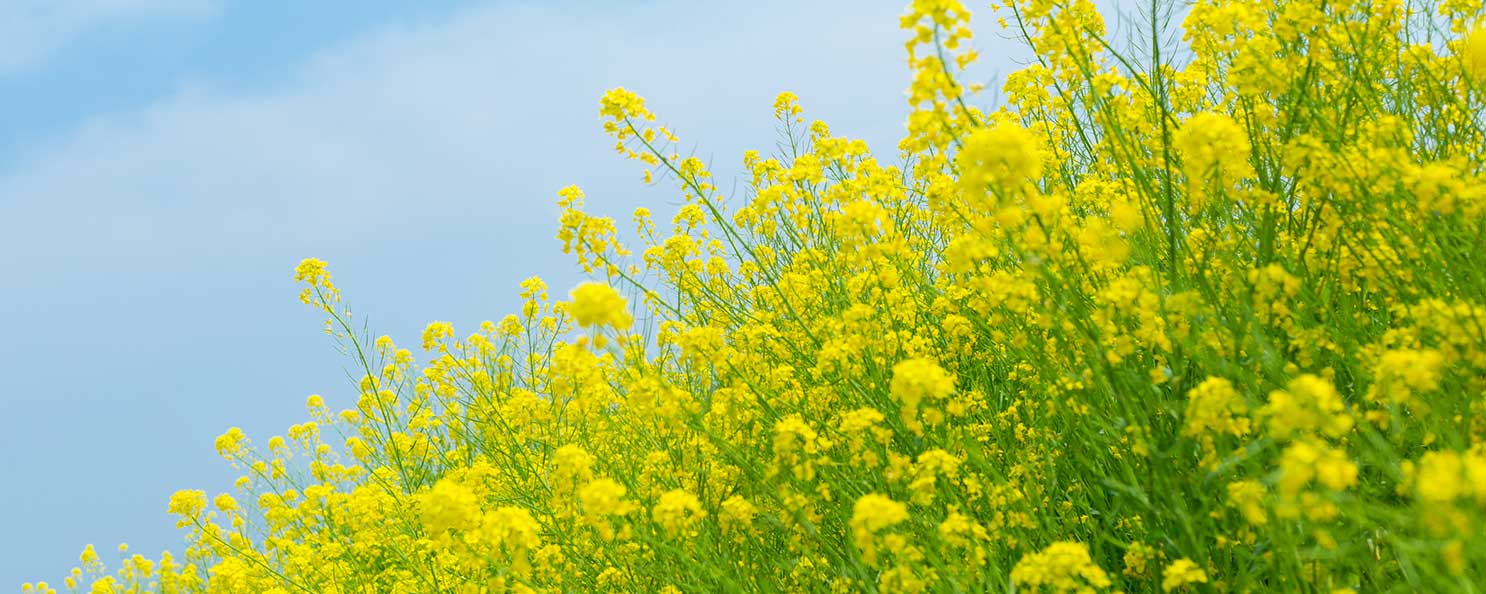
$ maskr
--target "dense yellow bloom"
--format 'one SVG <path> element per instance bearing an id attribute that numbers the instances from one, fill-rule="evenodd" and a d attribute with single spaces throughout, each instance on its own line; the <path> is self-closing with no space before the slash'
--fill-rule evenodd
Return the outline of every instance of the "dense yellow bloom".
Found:
<path id="1" fill-rule="evenodd" d="M 1391 349 L 1381 354 L 1374 368 L 1374 383 L 1370 390 L 1370 397 L 1394 404 L 1404 404 L 1416 408 L 1428 406 L 1418 396 L 1436 390 L 1441 380 L 1444 363 L 1443 353 L 1433 349 Z"/>
<path id="2" fill-rule="evenodd" d="M 593 478 L 594 457 L 577 444 L 570 444 L 559 447 L 553 454 L 552 487 L 560 496 L 574 492 L 580 486 L 585 484 Z"/>
<path id="3" fill-rule="evenodd" d="M 1022 185 L 1042 176 L 1043 160 L 1041 146 L 1037 138 L 1028 130 L 1015 124 L 999 124 L 974 130 L 966 138 L 957 158 L 960 171 L 960 181 L 968 196 L 984 196 L 990 187 L 1002 192 L 1020 189 Z"/>
<path id="4" fill-rule="evenodd" d="M 481 528 L 490 542 L 500 547 L 513 557 L 513 562 L 519 567 L 525 565 L 525 557 L 529 552 L 537 550 L 541 544 L 541 527 L 528 510 L 513 506 L 501 506 L 484 515 L 482 519 Z"/>
<path id="5" fill-rule="evenodd" d="M 1162 587 L 1163 591 L 1168 592 L 1184 587 L 1189 584 L 1200 583 L 1208 583 L 1206 573 L 1195 563 L 1189 559 L 1183 558 L 1174 561 L 1163 570 Z"/>
<path id="6" fill-rule="evenodd" d="M 1209 432 L 1239 436 L 1247 435 L 1250 430 L 1250 420 L 1242 415 L 1247 412 L 1247 406 L 1242 398 L 1227 380 L 1220 378 L 1209 378 L 1188 392 L 1188 402 L 1185 415 L 1184 434 L 1193 437 L 1200 437 Z"/>
<path id="7" fill-rule="evenodd" d="M 421 346 L 423 350 L 428 351 L 433 350 L 443 339 L 453 337 L 454 331 L 452 325 L 447 322 L 439 321 L 435 321 L 428 324 L 423 331 L 421 338 Z"/>
<path id="8" fill-rule="evenodd" d="M 306 258 L 299 263 L 294 272 L 294 280 L 305 283 L 313 287 L 324 287 L 329 283 L 330 277 L 325 261 L 314 258 Z"/>
<path id="9" fill-rule="evenodd" d="M 574 288 L 571 295 L 572 303 L 570 311 L 578 324 L 585 327 L 604 326 L 621 330 L 629 327 L 632 321 L 627 305 L 623 297 L 609 285 L 591 282 L 585 282 Z"/>
<path id="10" fill-rule="evenodd" d="M 235 512 L 241 510 L 238 503 L 230 494 L 222 493 L 213 498 L 213 506 L 220 511 L 227 512 Z"/>
<path id="11" fill-rule="evenodd" d="M 1448 503 L 1460 498 L 1471 498 L 1478 504 L 1486 503 L 1486 452 L 1477 450 L 1464 453 L 1448 450 L 1424 453 L 1416 463 L 1406 463 L 1405 470 L 1410 477 L 1420 500 L 1430 503 Z"/>
<path id="12" fill-rule="evenodd" d="M 1209 192 L 1209 179 L 1223 190 L 1229 189 L 1240 180 L 1253 174 L 1248 161 L 1250 146 L 1245 131 L 1231 118 L 1225 115 L 1210 112 L 1197 114 L 1181 125 L 1173 135 L 1172 143 L 1182 158 L 1182 169 L 1190 183 L 1189 188 L 1196 207 L 1201 207 Z"/>
<path id="13" fill-rule="evenodd" d="M 621 485 L 611 479 L 603 478 L 594 481 L 581 488 L 578 495 L 585 513 L 592 517 L 600 517 L 610 515 L 623 515 L 635 509 L 635 503 L 623 500 L 627 490 Z"/>
<path id="14" fill-rule="evenodd" d="M 719 515 L 719 520 L 724 530 L 737 533 L 750 531 L 753 522 L 759 511 L 757 506 L 742 497 L 734 495 L 721 503 Z"/>
<path id="15" fill-rule="evenodd" d="M 864 559 L 869 563 L 875 563 L 879 550 L 877 534 L 908 519 L 907 505 L 880 494 L 869 494 L 858 498 L 854 504 L 850 524 L 853 541 Z"/>
<path id="16" fill-rule="evenodd" d="M 662 494 L 652 510 L 653 519 L 669 535 L 673 537 L 688 534 L 696 523 L 707 514 L 702 509 L 699 500 L 692 494 L 680 489 L 675 489 Z"/>
<path id="17" fill-rule="evenodd" d="M 454 530 L 464 530 L 478 526 L 481 512 L 480 503 L 476 494 L 468 488 L 451 480 L 446 479 L 440 481 L 419 498 L 419 511 L 424 525 L 432 533 L 442 533 Z"/>
<path id="18" fill-rule="evenodd" d="M 1016 564 L 1011 573 L 1011 580 L 1014 585 L 1026 587 L 1034 591 L 1067 592 L 1088 592 L 1109 587 L 1112 583 L 1107 574 L 1091 558 L 1088 547 L 1082 542 L 1054 542 L 1041 551 L 1024 555 Z"/>
<path id="19" fill-rule="evenodd" d="M 1285 389 L 1271 392 L 1267 404 L 1258 411 L 1267 418 L 1267 425 L 1271 434 L 1282 439 L 1314 433 L 1321 433 L 1331 437 L 1339 437 L 1346 434 L 1352 427 L 1353 420 L 1339 394 L 1329 381 L 1313 375 L 1305 374 L 1288 381 Z"/>
<path id="20" fill-rule="evenodd" d="M 651 120 L 654 116 L 644 108 L 644 99 L 638 95 L 621 87 L 609 90 L 605 93 L 601 101 L 601 116 L 617 119 L 622 119 L 636 117 Z"/>
<path id="21" fill-rule="evenodd" d="M 1464 36 L 1459 43 L 1459 55 L 1467 73 L 1479 83 L 1486 82 L 1486 24 L 1475 28 Z"/>
<path id="22" fill-rule="evenodd" d="M 1249 523 L 1259 525 L 1265 524 L 1268 518 L 1263 506 L 1265 493 L 1264 488 L 1258 481 L 1250 480 L 1242 480 L 1227 484 L 1227 500 L 1229 505 L 1238 509 L 1241 514 Z"/>
<path id="23" fill-rule="evenodd" d="M 219 455 L 229 459 L 234 458 L 240 455 L 247 440 L 246 436 L 240 428 L 233 427 L 220 436 L 215 441 L 215 446 Z"/>
<path id="24" fill-rule="evenodd" d="M 172 514 L 182 516 L 181 521 L 186 522 L 196 518 L 202 514 L 206 507 L 207 503 L 205 492 L 200 490 L 181 490 L 176 492 L 171 496 L 168 507 L 168 512 Z"/>
<path id="25" fill-rule="evenodd" d="M 1327 488 L 1333 490 L 1341 490 L 1356 484 L 1358 469 L 1355 463 L 1349 460 L 1343 450 L 1307 440 L 1293 442 L 1285 449 L 1280 462 L 1281 475 L 1279 485 L 1281 493 L 1288 495 L 1297 495 L 1314 479 Z"/>
<path id="26" fill-rule="evenodd" d="M 903 419 L 916 431 L 922 430 L 918 420 L 918 414 L 922 405 L 947 398 L 955 389 L 954 378 L 934 361 L 924 358 L 915 358 L 902 361 L 893 366 L 889 393 L 900 403 Z"/>

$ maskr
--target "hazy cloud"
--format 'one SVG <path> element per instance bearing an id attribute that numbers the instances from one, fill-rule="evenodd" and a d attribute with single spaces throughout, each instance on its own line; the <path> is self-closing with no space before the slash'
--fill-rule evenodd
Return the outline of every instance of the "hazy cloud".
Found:
<path id="1" fill-rule="evenodd" d="M 202 18 L 215 13 L 219 9 L 217 0 L 6 0 L 0 3 L 0 76 L 39 65 L 49 56 L 81 36 L 106 27 L 126 25 L 159 18 Z"/>

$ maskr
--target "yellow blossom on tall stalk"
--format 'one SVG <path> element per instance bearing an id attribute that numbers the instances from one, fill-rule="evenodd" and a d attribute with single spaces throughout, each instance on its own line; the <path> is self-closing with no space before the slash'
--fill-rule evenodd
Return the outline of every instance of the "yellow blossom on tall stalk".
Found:
<path id="1" fill-rule="evenodd" d="M 1207 579 L 1205 572 L 1190 559 L 1182 558 L 1173 562 L 1164 569 L 1161 586 L 1163 591 L 1169 592 L 1183 588 L 1189 584 L 1206 583 Z"/>
<path id="2" fill-rule="evenodd" d="M 1460 40 L 1459 55 L 1466 72 L 1479 83 L 1486 82 L 1486 23 L 1473 29 Z"/>
<path id="3" fill-rule="evenodd" d="M 1041 591 L 1075 593 L 1090 592 L 1109 587 L 1112 583 L 1105 571 L 1093 562 L 1086 544 L 1074 542 L 1056 542 L 1040 551 L 1023 556 L 1011 571 L 1012 584 L 1028 588 L 1033 591 Z"/>
<path id="4" fill-rule="evenodd" d="M 870 564 L 877 562 L 880 547 L 878 534 L 884 530 L 907 520 L 909 516 L 906 505 L 879 494 L 867 494 L 858 499 L 853 506 L 851 521 L 852 537 L 858 550 L 866 561 Z"/>
<path id="5" fill-rule="evenodd" d="M 1183 171 L 1188 182 L 1187 190 L 1194 207 L 1201 209 L 1211 193 L 1230 191 L 1237 182 L 1252 175 L 1252 168 L 1249 163 L 1250 146 L 1247 134 L 1233 119 L 1225 115 L 1212 113 L 1201 113 L 1184 122 L 1173 135 L 1171 143 L 1183 160 Z"/>
<path id="6" fill-rule="evenodd" d="M 572 304 L 570 311 L 578 324 L 585 327 L 596 326 L 605 326 L 618 329 L 625 329 L 630 325 L 631 321 L 627 306 L 622 296 L 609 285 L 591 282 L 586 282 L 575 288 L 572 293 Z"/>

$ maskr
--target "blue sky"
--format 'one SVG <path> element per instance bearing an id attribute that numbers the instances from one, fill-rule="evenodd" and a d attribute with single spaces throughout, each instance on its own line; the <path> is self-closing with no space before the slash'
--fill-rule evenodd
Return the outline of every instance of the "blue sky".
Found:
<path id="1" fill-rule="evenodd" d="M 328 260 L 349 301 L 374 330 L 410 344 L 428 320 L 450 320 L 463 330 L 515 310 L 518 281 L 539 273 L 561 294 L 581 278 L 556 242 L 555 190 L 572 182 L 584 187 L 597 210 L 624 218 L 637 205 L 668 213 L 676 201 L 667 189 L 642 186 L 639 169 L 617 157 L 598 126 L 597 101 L 604 89 L 620 85 L 637 90 L 718 172 L 727 189 L 745 150 L 774 145 L 770 105 L 777 91 L 791 90 L 839 133 L 865 138 L 888 157 L 902 129 L 906 76 L 896 24 L 902 1 L 620 2 L 285 2 L 205 0 L 4 0 L 0 9 L 0 486 L 0 591 L 39 579 L 59 581 L 88 542 L 110 552 L 119 541 L 151 555 L 180 541 L 163 509 L 176 488 L 227 489 L 233 476 L 212 450 L 213 437 L 238 425 L 261 442 L 304 418 L 303 399 L 316 392 L 340 408 L 351 401 L 341 361 L 313 313 L 297 301 L 290 270 L 306 255 Z"/>

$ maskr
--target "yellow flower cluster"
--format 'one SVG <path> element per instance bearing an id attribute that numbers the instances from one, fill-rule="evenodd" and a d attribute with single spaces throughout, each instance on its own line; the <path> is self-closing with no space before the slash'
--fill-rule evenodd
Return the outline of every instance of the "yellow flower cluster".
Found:
<path id="1" fill-rule="evenodd" d="M 1182 588 L 1190 584 L 1207 583 L 1207 578 L 1205 572 L 1189 559 L 1184 558 L 1174 561 L 1163 570 L 1162 590 L 1168 592 Z"/>
<path id="2" fill-rule="evenodd" d="M 854 542 L 865 560 L 869 563 L 875 563 L 878 557 L 879 539 L 878 533 L 908 519 L 908 511 L 906 505 L 881 494 L 869 494 L 861 497 L 855 502 L 850 523 Z"/>
<path id="3" fill-rule="evenodd" d="M 1214 187 L 1220 192 L 1225 192 L 1253 173 L 1249 163 L 1250 144 L 1245 130 L 1228 115 L 1206 112 L 1195 115 L 1185 122 L 1172 135 L 1172 146 L 1182 159 L 1182 168 L 1188 183 L 1188 196 L 1194 208 L 1200 208 Z"/>
<path id="4" fill-rule="evenodd" d="M 1065 593 L 1090 593 L 1109 587 L 1112 583 L 1106 572 L 1093 562 L 1088 548 L 1084 543 L 1070 542 L 1055 542 L 1042 550 L 1022 557 L 1011 570 L 1011 580 L 1014 585 L 1026 587 L 1035 592 L 1042 591 Z"/>
<path id="5" fill-rule="evenodd" d="M 622 330 L 629 327 L 631 320 L 625 300 L 611 287 L 605 284 L 586 282 L 572 290 L 572 303 L 569 310 L 577 324 L 583 327 L 602 326 Z"/>
<path id="6" fill-rule="evenodd" d="M 240 594 L 336 593 L 787 592 L 1476 592 L 1486 567 L 1486 144 L 1482 2 L 1195 0 L 1181 22 L 1180 44 L 1158 9 L 1134 48 L 1108 35 L 1092 0 L 996 0 L 994 19 L 1035 58 L 1007 76 L 995 98 L 962 81 L 977 58 L 970 10 L 958 0 L 914 0 L 902 21 L 910 70 L 906 134 L 891 160 L 807 117 L 797 95 L 783 92 L 771 106 L 783 139 L 774 152 L 747 151 L 736 192 L 728 193 L 631 90 L 613 88 L 600 99 L 600 119 L 621 154 L 642 164 L 647 183 L 675 183 L 675 212 L 635 211 L 632 237 L 588 210 L 579 187 L 560 189 L 557 240 L 592 279 L 556 301 L 538 277 L 520 283 L 521 310 L 462 332 L 436 321 L 416 338 L 421 355 L 383 336 L 366 345 L 323 261 L 307 259 L 293 273 L 355 371 L 343 393 L 308 398 L 308 420 L 256 444 L 231 428 L 214 445 L 240 476 L 228 494 L 184 489 L 168 501 L 189 544 L 181 556 L 119 558 L 111 573 L 91 546 L 64 586 L 72 591 Z"/>

